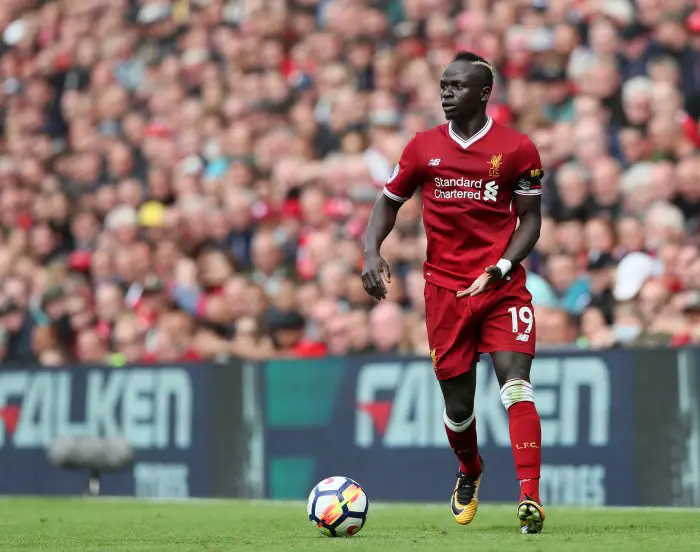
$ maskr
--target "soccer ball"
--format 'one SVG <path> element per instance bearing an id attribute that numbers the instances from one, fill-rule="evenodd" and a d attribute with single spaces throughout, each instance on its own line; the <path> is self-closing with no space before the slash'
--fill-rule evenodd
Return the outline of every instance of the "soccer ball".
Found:
<path id="1" fill-rule="evenodd" d="M 323 480 L 314 487 L 308 498 L 307 511 L 308 517 L 312 525 L 318 529 L 321 534 L 330 537 L 347 537 L 357 534 L 365 523 L 368 511 L 368 500 L 364 491 L 357 482 L 349 478 L 341 476 L 334 476 Z"/>

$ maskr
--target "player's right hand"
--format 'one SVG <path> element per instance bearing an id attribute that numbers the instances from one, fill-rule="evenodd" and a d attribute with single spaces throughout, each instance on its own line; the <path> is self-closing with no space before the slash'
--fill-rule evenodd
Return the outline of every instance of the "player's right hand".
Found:
<path id="1" fill-rule="evenodd" d="M 370 254 L 364 256 L 364 265 L 361 277 L 365 291 L 371 296 L 379 300 L 386 298 L 387 290 L 385 283 L 391 283 L 391 274 L 389 264 L 378 254 Z"/>

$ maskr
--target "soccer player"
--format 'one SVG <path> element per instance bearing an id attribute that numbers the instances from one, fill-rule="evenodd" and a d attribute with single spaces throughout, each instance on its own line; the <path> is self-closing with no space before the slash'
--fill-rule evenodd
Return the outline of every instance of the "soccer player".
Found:
<path id="1" fill-rule="evenodd" d="M 393 229 L 399 209 L 420 186 L 427 242 L 427 259 L 424 265 L 426 316 L 430 353 L 445 401 L 444 422 L 449 442 L 460 463 L 451 505 L 455 521 L 468 525 L 476 515 L 483 464 L 478 452 L 474 402 L 477 360 L 481 353 L 490 353 L 501 389 L 501 400 L 509 415 L 509 429 L 515 465 L 521 491 L 517 513 L 523 534 L 541 532 L 545 516 L 539 497 L 541 429 L 529 376 L 535 349 L 535 320 L 524 269 L 520 265 L 538 241 L 541 224 L 541 162 L 536 148 L 528 137 L 495 122 L 485 114 L 493 84 L 493 69 L 482 57 L 461 51 L 444 71 L 440 83 L 441 102 L 448 123 L 415 135 L 406 148 L 375 205 L 367 229 L 362 280 L 367 293 L 380 300 L 386 297 L 386 282 L 390 282 L 390 267 L 380 255 L 381 244 Z"/>

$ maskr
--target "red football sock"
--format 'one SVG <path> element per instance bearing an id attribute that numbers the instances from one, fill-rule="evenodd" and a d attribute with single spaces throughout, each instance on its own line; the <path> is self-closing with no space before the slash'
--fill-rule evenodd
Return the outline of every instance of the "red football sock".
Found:
<path id="1" fill-rule="evenodd" d="M 444 417 L 445 428 L 450 445 L 460 463 L 460 471 L 465 474 L 474 476 L 479 475 L 482 471 L 482 467 L 479 458 L 477 440 L 476 421 L 474 415 L 461 423 L 457 423 L 449 419 L 445 412 Z"/>
<path id="2" fill-rule="evenodd" d="M 511 444 L 515 463 L 517 477 L 520 483 L 521 491 L 521 501 L 527 496 L 540 503 L 539 490 L 539 483 L 541 463 L 541 428 L 539 416 L 533 402 L 517 402 L 508 409 Z"/>

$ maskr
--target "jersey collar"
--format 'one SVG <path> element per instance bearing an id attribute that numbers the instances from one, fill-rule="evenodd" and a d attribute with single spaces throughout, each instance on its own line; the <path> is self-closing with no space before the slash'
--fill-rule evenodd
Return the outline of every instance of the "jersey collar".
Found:
<path id="1" fill-rule="evenodd" d="M 465 140 L 458 135 L 452 128 L 452 121 L 449 122 L 448 127 L 448 131 L 450 138 L 458 144 L 462 149 L 466 150 L 470 146 L 485 136 L 491 128 L 493 122 L 491 117 L 487 117 L 485 125 L 475 134 L 467 140 Z"/>

